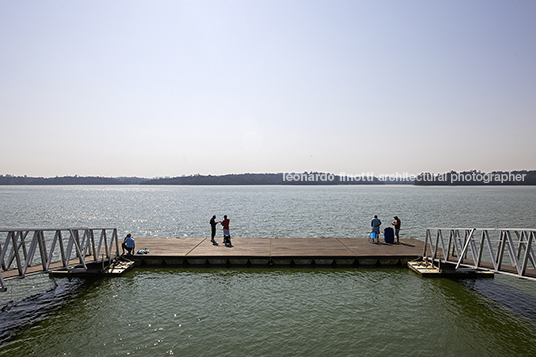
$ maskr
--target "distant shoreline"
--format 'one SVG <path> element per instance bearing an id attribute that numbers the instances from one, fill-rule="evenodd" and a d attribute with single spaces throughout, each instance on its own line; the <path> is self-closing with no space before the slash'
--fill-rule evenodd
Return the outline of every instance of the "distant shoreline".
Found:
<path id="1" fill-rule="evenodd" d="M 114 177 L 84 176 L 68 176 L 48 178 L 6 175 L 0 175 L 0 185 L 137 185 L 186 185 L 193 186 L 216 185 L 274 185 L 297 186 L 333 186 L 356 185 L 405 185 L 428 186 L 519 186 L 536 185 L 536 170 L 508 171 L 497 171 L 486 173 L 474 170 L 459 172 L 454 171 L 443 173 L 424 173 L 411 177 L 379 177 L 370 175 L 356 176 L 348 175 L 344 176 L 320 172 L 286 173 L 255 173 L 216 175 L 194 175 L 166 178 Z"/>

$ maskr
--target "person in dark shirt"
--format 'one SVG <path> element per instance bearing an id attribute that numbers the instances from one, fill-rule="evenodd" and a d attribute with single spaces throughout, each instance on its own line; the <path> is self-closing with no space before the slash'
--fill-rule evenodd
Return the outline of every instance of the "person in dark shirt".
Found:
<path id="1" fill-rule="evenodd" d="M 397 244 L 399 244 L 399 233 L 401 224 L 401 220 L 396 216 L 394 216 L 395 221 L 392 222 L 392 225 L 394 225 L 396 240 L 397 238 Z"/>
<path id="2" fill-rule="evenodd" d="M 216 232 L 216 227 L 218 223 L 222 223 L 221 222 L 217 222 L 215 221 L 216 217 L 214 214 L 210 221 L 211 229 L 211 241 L 214 245 L 218 245 L 217 244 L 214 238 L 215 238 Z"/>

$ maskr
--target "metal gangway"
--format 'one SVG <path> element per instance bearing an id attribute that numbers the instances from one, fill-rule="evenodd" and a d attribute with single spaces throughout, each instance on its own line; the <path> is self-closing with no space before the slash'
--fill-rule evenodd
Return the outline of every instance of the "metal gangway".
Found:
<path id="1" fill-rule="evenodd" d="M 5 234 L 5 238 L 0 239 L 0 291 L 7 291 L 5 281 L 14 278 L 23 278 L 27 276 L 75 266 L 80 266 L 87 270 L 88 264 L 109 262 L 119 255 L 119 244 L 116 228 L 66 228 L 62 229 L 10 229 L 0 230 L 0 237 Z"/>
<path id="2" fill-rule="evenodd" d="M 444 265 L 452 266 L 456 270 L 464 268 L 471 268 L 477 270 L 485 270 L 536 281 L 536 257 L 532 246 L 536 238 L 536 229 L 486 228 L 427 228 L 423 251 L 423 259 L 440 268 Z M 509 262 L 505 260 L 505 255 L 509 257 Z"/>

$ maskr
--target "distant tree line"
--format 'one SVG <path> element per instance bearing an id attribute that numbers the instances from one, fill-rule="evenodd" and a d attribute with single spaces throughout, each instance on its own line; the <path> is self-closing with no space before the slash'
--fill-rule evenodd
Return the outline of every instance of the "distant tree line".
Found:
<path id="1" fill-rule="evenodd" d="M 368 184 L 384 184 L 378 178 L 371 176 L 358 180 L 352 180 L 329 173 L 311 172 L 304 172 L 302 173 L 253 173 L 218 175 L 203 175 L 197 174 L 193 175 L 169 178 L 159 178 L 151 179 L 135 177 L 122 177 L 118 178 L 104 177 L 97 177 L 69 176 L 48 178 L 6 175 L 0 175 L 0 185 L 124 185 L 128 184 L 159 185 L 345 185 Z"/>
<path id="2" fill-rule="evenodd" d="M 121 185 L 138 184 L 148 179 L 133 177 L 121 177 L 117 178 L 105 177 L 96 177 L 90 176 L 86 177 L 80 176 L 73 176 L 53 177 L 49 178 L 6 175 L 0 175 L 0 185 Z"/>
<path id="3" fill-rule="evenodd" d="M 366 181 L 356 182 L 342 181 L 339 176 L 330 173 L 310 172 L 304 172 L 302 173 L 256 173 L 234 174 L 220 175 L 216 176 L 212 175 L 201 175 L 197 174 L 188 176 L 169 178 L 163 178 L 144 181 L 140 184 L 151 185 L 328 185 L 351 184 L 382 184 L 376 177 L 370 177 L 370 180 Z"/>
<path id="4" fill-rule="evenodd" d="M 215 175 L 200 175 L 198 174 L 187 176 L 168 178 L 149 179 L 141 184 L 149 185 L 275 185 L 280 184 L 281 180 L 280 174 L 241 174 Z"/>
<path id="5" fill-rule="evenodd" d="M 136 185 L 140 184 L 145 185 L 344 185 L 389 184 L 442 185 L 536 185 L 536 171 L 496 171 L 488 173 L 474 170 L 459 172 L 453 171 L 435 174 L 426 172 L 420 174 L 413 180 L 405 179 L 388 180 L 369 175 L 358 176 L 346 175 L 341 176 L 330 173 L 318 172 L 286 173 L 255 173 L 216 175 L 203 175 L 199 174 L 169 178 L 157 178 L 151 179 L 136 177 L 125 177 L 73 176 L 53 177 L 49 178 L 6 175 L 0 175 L 0 185 Z"/>

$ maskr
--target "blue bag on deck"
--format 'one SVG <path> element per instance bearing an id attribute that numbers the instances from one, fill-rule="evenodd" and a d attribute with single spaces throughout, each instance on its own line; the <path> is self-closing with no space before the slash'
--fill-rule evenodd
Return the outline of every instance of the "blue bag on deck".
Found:
<path id="1" fill-rule="evenodd" d="M 376 232 L 372 231 L 370 237 L 371 239 L 375 239 L 376 237 Z"/>

